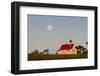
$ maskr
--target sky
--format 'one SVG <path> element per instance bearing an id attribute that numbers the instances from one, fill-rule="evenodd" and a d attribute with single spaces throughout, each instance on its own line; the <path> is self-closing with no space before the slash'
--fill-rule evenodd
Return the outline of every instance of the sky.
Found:
<path id="1" fill-rule="evenodd" d="M 71 39 L 75 45 L 83 45 L 85 48 L 86 46 L 85 42 L 88 41 L 88 19 L 87 17 L 71 16 L 59 16 L 43 15 L 34 15 L 30 14 L 27 16 L 28 24 L 28 30 L 27 35 L 28 33 L 27 41 L 28 45 L 27 46 L 28 53 L 30 53 L 36 49 L 40 51 L 42 51 L 46 49 L 47 49 L 51 50 L 49 52 L 53 54 L 59 49 L 62 44 L 66 44 Z"/>

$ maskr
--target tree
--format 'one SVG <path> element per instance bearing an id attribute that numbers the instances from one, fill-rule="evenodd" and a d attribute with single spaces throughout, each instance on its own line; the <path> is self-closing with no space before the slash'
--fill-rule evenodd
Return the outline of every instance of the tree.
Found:
<path id="1" fill-rule="evenodd" d="M 88 42 L 86 42 L 86 45 L 88 45 Z"/>
<path id="2" fill-rule="evenodd" d="M 84 47 L 82 45 L 78 45 L 77 47 L 76 45 L 76 48 L 79 53 L 83 53 L 84 51 Z"/>
<path id="3" fill-rule="evenodd" d="M 87 53 L 88 49 L 87 51 L 87 48 L 84 48 L 84 53 Z"/>
<path id="4" fill-rule="evenodd" d="M 48 54 L 49 50 L 50 49 L 46 49 L 42 52 L 44 54 Z"/>
<path id="5" fill-rule="evenodd" d="M 34 52 L 34 54 L 39 54 L 39 51 L 36 49 Z"/>
<path id="6" fill-rule="evenodd" d="M 72 43 L 72 40 L 69 40 L 69 43 Z"/>

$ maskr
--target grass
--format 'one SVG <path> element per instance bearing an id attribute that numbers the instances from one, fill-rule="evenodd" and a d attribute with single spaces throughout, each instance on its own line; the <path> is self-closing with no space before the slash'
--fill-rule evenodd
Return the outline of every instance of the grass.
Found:
<path id="1" fill-rule="evenodd" d="M 88 57 L 87 53 L 83 53 L 85 54 L 78 54 L 74 55 L 76 54 L 66 55 L 60 55 L 54 54 L 56 55 L 51 54 L 39 55 L 40 54 L 35 55 L 31 54 L 28 54 L 28 61 L 39 60 L 50 60 L 63 59 L 79 59 L 88 58 Z"/>

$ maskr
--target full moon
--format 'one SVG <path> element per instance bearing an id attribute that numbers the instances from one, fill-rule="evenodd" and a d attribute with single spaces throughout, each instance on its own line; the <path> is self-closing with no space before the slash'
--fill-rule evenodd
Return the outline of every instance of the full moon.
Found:
<path id="1" fill-rule="evenodd" d="M 48 25 L 47 27 L 47 31 L 50 31 L 48 32 L 52 31 L 53 28 L 52 25 Z"/>

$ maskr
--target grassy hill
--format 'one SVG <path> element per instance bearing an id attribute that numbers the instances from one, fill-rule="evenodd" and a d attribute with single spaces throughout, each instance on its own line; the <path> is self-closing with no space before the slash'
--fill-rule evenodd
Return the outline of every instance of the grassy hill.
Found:
<path id="1" fill-rule="evenodd" d="M 35 55 L 31 54 L 28 54 L 28 61 L 39 60 L 50 60 L 63 59 L 79 59 L 88 58 L 88 57 L 87 53 L 83 53 L 85 54 L 78 54 L 74 55 L 76 54 L 66 55 L 60 55 L 54 54 L 56 55 L 51 54 L 47 54 L 43 55 L 39 54 Z"/>

